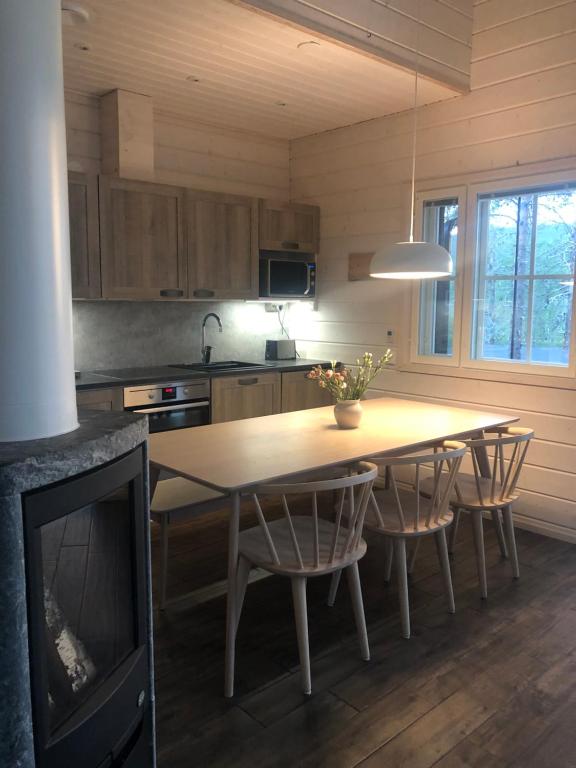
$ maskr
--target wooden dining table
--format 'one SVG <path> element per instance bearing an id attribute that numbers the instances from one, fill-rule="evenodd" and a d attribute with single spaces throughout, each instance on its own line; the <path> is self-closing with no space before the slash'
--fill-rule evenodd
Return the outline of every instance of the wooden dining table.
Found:
<path id="1" fill-rule="evenodd" d="M 234 664 L 236 621 L 234 602 L 230 596 L 234 594 L 238 555 L 240 504 L 241 495 L 259 485 L 279 478 L 351 463 L 374 456 L 385 456 L 413 450 L 441 440 L 479 436 L 484 430 L 510 424 L 518 419 L 509 415 L 436 405 L 396 398 L 379 398 L 364 401 L 362 421 L 358 429 L 344 430 L 336 427 L 332 406 L 152 434 L 149 439 L 149 455 L 152 468 L 166 470 L 229 495 L 230 505 L 228 544 L 228 587 L 226 629 L 225 696 L 232 697 L 234 689 Z M 479 456 L 483 473 L 489 476 L 487 457 Z"/>

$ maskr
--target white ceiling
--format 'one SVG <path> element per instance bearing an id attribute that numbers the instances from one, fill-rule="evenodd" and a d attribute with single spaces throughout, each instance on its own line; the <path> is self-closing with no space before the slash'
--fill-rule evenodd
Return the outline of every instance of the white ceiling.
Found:
<path id="1" fill-rule="evenodd" d="M 65 88 L 96 97 L 118 87 L 151 96 L 156 110 L 197 121 L 287 139 L 311 134 L 411 108 L 413 97 L 413 74 L 319 37 L 225 0 L 87 0 L 81 3 L 90 13 L 89 24 L 63 27 Z M 421 79 L 419 103 L 428 103 L 455 96 L 456 92 L 443 85 Z M 319 45 L 297 45 L 313 40 Z"/>

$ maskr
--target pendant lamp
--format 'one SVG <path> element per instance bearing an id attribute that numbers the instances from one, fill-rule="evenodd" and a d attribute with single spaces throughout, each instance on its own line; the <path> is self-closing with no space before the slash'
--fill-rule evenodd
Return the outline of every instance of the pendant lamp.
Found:
<path id="1" fill-rule="evenodd" d="M 396 243 L 379 249 L 373 256 L 370 266 L 370 276 L 376 278 L 401 279 L 431 279 L 451 275 L 453 267 L 451 256 L 445 248 L 437 244 L 418 241 L 414 242 L 415 181 L 418 95 L 418 43 L 416 43 L 416 50 L 414 94 L 412 156 L 411 195 L 410 230 L 408 241 Z"/>

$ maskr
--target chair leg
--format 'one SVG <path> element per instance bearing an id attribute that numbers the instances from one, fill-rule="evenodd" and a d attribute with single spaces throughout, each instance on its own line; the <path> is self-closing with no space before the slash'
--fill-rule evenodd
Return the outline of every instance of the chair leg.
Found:
<path id="1" fill-rule="evenodd" d="M 502 557 L 506 559 L 508 558 L 508 549 L 507 547 L 503 529 L 502 520 L 500 514 L 500 510 L 494 509 L 491 514 L 497 537 Z"/>
<path id="2" fill-rule="evenodd" d="M 401 617 L 402 635 L 405 639 L 410 639 L 410 622 L 409 603 L 406 554 L 406 540 L 403 538 L 397 538 L 394 542 L 394 552 L 396 559 L 400 608 Z"/>
<path id="3" fill-rule="evenodd" d="M 439 561 L 443 574 L 448 605 L 448 609 L 450 613 L 455 613 L 455 605 L 449 558 L 445 529 L 441 528 L 435 535 L 435 540 Z"/>
<path id="4" fill-rule="evenodd" d="M 515 535 L 511 506 L 509 505 L 502 510 L 502 511 L 506 528 L 511 561 L 514 578 L 519 578 L 520 574 Z"/>
<path id="5" fill-rule="evenodd" d="M 249 560 L 241 555 L 239 555 L 238 568 L 236 582 L 236 628 L 238 628 L 239 623 L 244 601 L 246 589 L 251 569 L 251 564 Z"/>
<path id="6" fill-rule="evenodd" d="M 160 578 L 160 584 L 159 589 L 160 593 L 159 600 L 159 610 L 165 611 L 167 592 L 167 579 L 168 557 L 169 531 L 169 516 L 166 512 L 161 519 L 161 555 Z"/>
<path id="7" fill-rule="evenodd" d="M 367 632 L 360 579 L 359 572 L 358 563 L 356 562 L 349 566 L 346 571 L 348 582 L 360 646 L 362 659 L 366 661 L 370 661 L 370 655 Z"/>
<path id="8" fill-rule="evenodd" d="M 390 583 L 391 579 L 392 570 L 394 555 L 394 545 L 393 540 L 388 536 L 385 540 L 385 575 L 384 579 L 387 584 Z"/>
<path id="9" fill-rule="evenodd" d="M 341 577 L 341 570 L 333 572 L 331 579 L 327 604 L 329 607 L 333 607 L 334 605 Z"/>
<path id="10" fill-rule="evenodd" d="M 416 539 L 416 540 L 409 559 L 408 568 L 408 573 L 411 577 L 415 566 L 416 561 L 421 540 L 421 537 Z"/>
<path id="11" fill-rule="evenodd" d="M 448 548 L 449 554 L 453 554 L 461 515 L 461 509 L 455 509 L 453 515 L 453 521 L 450 527 L 450 531 L 448 544 Z"/>
<path id="12" fill-rule="evenodd" d="M 483 528 L 483 520 L 481 511 L 475 511 L 471 513 L 473 529 L 475 550 L 476 550 L 477 568 L 481 591 L 481 598 L 487 599 L 487 582 Z"/>
<path id="13" fill-rule="evenodd" d="M 297 636 L 298 642 L 301 671 L 302 687 L 305 694 L 311 694 L 311 678 L 308 635 L 307 607 L 306 594 L 306 577 L 297 576 L 291 578 Z"/>

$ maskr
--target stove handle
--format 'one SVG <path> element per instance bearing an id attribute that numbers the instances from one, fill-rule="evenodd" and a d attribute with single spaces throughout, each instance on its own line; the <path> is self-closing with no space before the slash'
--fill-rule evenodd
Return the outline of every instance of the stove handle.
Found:
<path id="1" fill-rule="evenodd" d="M 200 401 L 198 402 L 182 404 L 168 405 L 146 408 L 140 408 L 138 407 L 130 409 L 133 413 L 156 413 L 179 410 L 187 410 L 209 406 L 209 401 Z"/>

